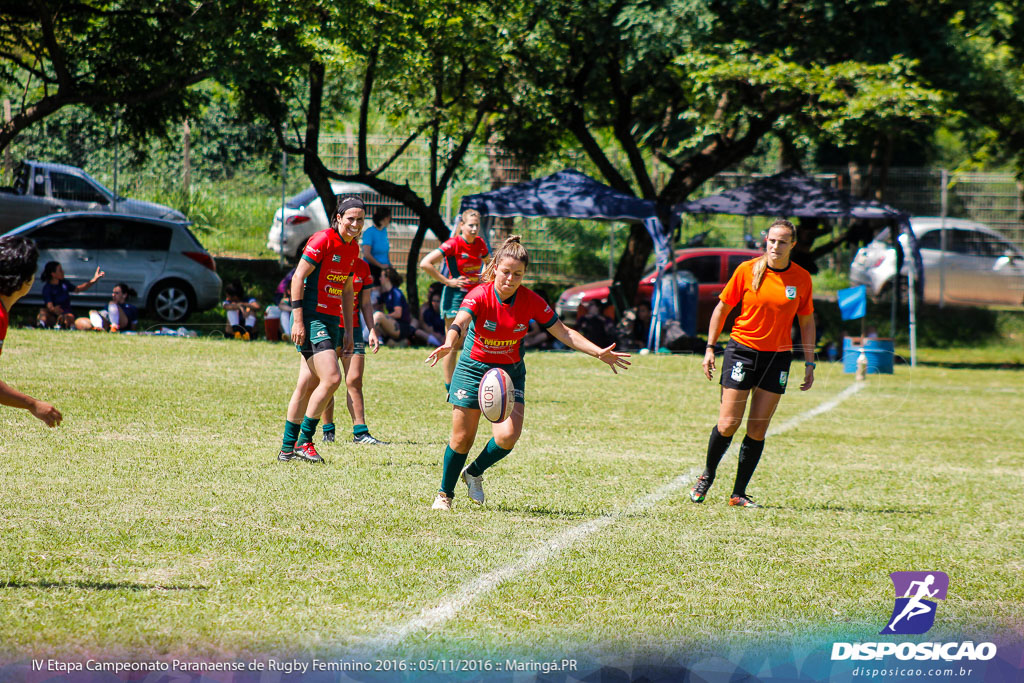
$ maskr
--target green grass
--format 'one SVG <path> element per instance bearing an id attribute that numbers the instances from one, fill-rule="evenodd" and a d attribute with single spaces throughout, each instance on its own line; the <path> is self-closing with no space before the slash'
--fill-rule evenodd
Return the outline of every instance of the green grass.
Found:
<path id="1" fill-rule="evenodd" d="M 0 407 L 0 661 L 45 656 L 221 657 L 266 654 L 321 655 L 359 649 L 435 605 L 480 575 L 513 562 L 564 531 L 621 511 L 679 475 L 697 470 L 717 408 L 717 387 L 699 375 L 699 360 L 690 356 L 644 356 L 620 377 L 579 353 L 530 355 L 526 430 L 516 450 L 486 476 L 487 507 L 471 508 L 461 487 L 453 515 L 430 511 L 452 413 L 443 401 L 440 372 L 422 365 L 422 350 L 384 350 L 369 359 L 365 388 L 369 426 L 390 448 L 325 445 L 323 468 L 275 461 L 285 406 L 294 382 L 298 357 L 288 345 L 11 329 L 0 365 L 4 382 L 59 406 L 66 421 L 51 431 L 22 411 Z M 436 630 L 414 633 L 396 647 L 397 655 L 491 656 L 602 653 L 716 652 L 717 648 L 825 637 L 874 640 L 892 608 L 891 570 L 947 571 L 952 586 L 929 638 L 976 638 L 983 633 L 1021 633 L 1024 626 L 1024 536 L 1018 506 L 1024 492 L 1024 402 L 1019 371 L 898 366 L 893 376 L 871 376 L 864 389 L 832 410 L 770 440 L 749 492 L 768 507 L 746 512 L 725 505 L 736 462 L 730 454 L 705 505 L 692 505 L 681 491 L 643 510 L 623 515 L 599 532 L 484 594 Z M 790 389 L 774 421 L 777 426 L 835 396 L 853 382 L 837 365 L 822 364 L 812 392 Z"/>

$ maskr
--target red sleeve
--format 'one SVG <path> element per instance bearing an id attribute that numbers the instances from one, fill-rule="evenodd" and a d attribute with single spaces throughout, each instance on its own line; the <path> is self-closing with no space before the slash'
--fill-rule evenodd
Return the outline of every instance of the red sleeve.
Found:
<path id="1" fill-rule="evenodd" d="M 483 303 L 486 293 L 486 287 L 481 285 L 475 287 L 466 294 L 460 306 L 460 310 L 464 309 L 471 313 L 475 321 L 478 312 Z"/>
<path id="2" fill-rule="evenodd" d="M 447 256 L 451 256 L 457 251 L 456 238 L 452 237 L 445 241 L 438 247 L 440 251 Z"/>
<path id="3" fill-rule="evenodd" d="M 305 259 L 316 265 L 320 264 L 323 258 L 325 250 L 325 244 L 328 238 L 327 231 L 321 231 L 314 234 L 307 243 L 302 255 Z"/>
<path id="4" fill-rule="evenodd" d="M 726 286 L 719 296 L 720 300 L 727 305 L 732 306 L 738 305 L 742 300 L 744 292 L 748 285 L 748 278 L 752 270 L 751 262 L 745 262 L 736 269 Z"/>
<path id="5" fill-rule="evenodd" d="M 557 316 L 548 303 L 538 294 L 530 290 L 531 297 L 530 302 L 530 319 L 536 320 L 541 326 L 546 328 L 552 326 L 557 319 Z"/>

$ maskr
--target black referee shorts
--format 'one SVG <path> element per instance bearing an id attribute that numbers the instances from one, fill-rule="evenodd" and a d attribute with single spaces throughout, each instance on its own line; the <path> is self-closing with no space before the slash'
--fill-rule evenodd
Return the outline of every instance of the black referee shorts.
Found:
<path id="1" fill-rule="evenodd" d="M 748 390 L 754 387 L 778 394 L 785 394 L 792 358 L 792 351 L 760 351 L 731 340 L 727 344 L 723 357 L 721 368 L 721 385 L 726 388 L 741 390 Z"/>

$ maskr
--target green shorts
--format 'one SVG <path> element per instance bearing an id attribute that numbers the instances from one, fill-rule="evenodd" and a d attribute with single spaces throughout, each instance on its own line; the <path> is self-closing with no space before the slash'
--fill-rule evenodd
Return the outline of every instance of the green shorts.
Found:
<path id="1" fill-rule="evenodd" d="M 343 338 L 343 332 L 340 327 L 340 318 L 336 316 L 308 312 L 304 311 L 304 326 L 306 338 L 303 346 L 296 345 L 296 349 L 307 359 L 323 350 L 334 350 L 340 345 Z"/>
<path id="2" fill-rule="evenodd" d="M 445 286 L 442 291 L 441 310 L 442 314 L 445 319 L 453 319 L 458 313 L 461 305 L 465 297 L 468 292 L 460 288 L 453 288 Z"/>
<path id="3" fill-rule="evenodd" d="M 525 388 L 526 370 L 525 365 L 522 361 L 512 364 L 489 364 L 474 360 L 463 354 L 459 359 L 453 374 L 448 398 L 448 402 L 454 405 L 468 408 L 479 409 L 478 393 L 480 381 L 487 370 L 496 367 L 503 369 L 510 375 L 514 389 L 514 402 L 525 404 Z"/>
<path id="4" fill-rule="evenodd" d="M 365 348 L 366 342 L 363 337 L 361 324 L 353 327 L 353 354 L 365 355 Z M 344 328 L 340 328 L 341 340 L 339 343 L 339 348 L 344 340 Z"/>

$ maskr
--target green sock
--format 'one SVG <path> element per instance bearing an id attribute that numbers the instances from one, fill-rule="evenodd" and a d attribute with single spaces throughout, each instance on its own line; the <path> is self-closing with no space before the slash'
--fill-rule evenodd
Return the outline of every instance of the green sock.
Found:
<path id="1" fill-rule="evenodd" d="M 493 437 L 484 448 L 473 463 L 467 468 L 467 472 L 474 476 L 481 476 L 484 471 L 499 461 L 510 453 L 512 449 L 504 449 L 498 446 Z"/>
<path id="2" fill-rule="evenodd" d="M 333 433 L 336 429 L 334 423 L 324 423 L 322 426 L 322 431 L 325 435 L 329 433 Z"/>
<path id="3" fill-rule="evenodd" d="M 319 419 L 305 416 L 301 424 L 299 437 L 297 441 L 297 445 L 304 444 L 312 441 L 319 421 Z"/>
<path id="4" fill-rule="evenodd" d="M 282 442 L 281 450 L 285 452 L 290 452 L 293 450 L 300 431 L 300 424 L 286 420 Z"/>
<path id="5" fill-rule="evenodd" d="M 449 445 L 446 449 L 444 456 L 444 461 L 442 478 L 440 490 L 450 497 L 454 496 L 455 487 L 460 475 L 468 454 L 455 452 Z"/>
<path id="6" fill-rule="evenodd" d="M 446 394 L 450 392 L 451 386 L 451 384 L 447 382 L 445 384 L 446 390 Z"/>
<path id="7" fill-rule="evenodd" d="M 368 427 L 364 424 L 358 424 L 353 426 L 353 434 L 356 438 L 362 434 L 369 433 Z"/>

